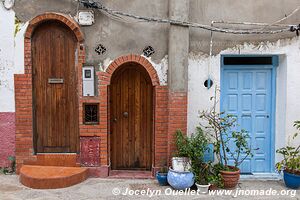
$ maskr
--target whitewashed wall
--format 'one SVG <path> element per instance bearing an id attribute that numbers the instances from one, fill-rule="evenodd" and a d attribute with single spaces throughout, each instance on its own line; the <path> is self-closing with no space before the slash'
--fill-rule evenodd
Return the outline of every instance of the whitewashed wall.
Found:
<path id="1" fill-rule="evenodd" d="M 0 112 L 15 112 L 14 87 L 14 74 L 24 74 L 24 34 L 29 23 L 24 24 L 20 24 L 20 30 L 15 35 L 15 12 L 12 10 L 7 10 L 3 8 L 3 4 L 0 2 Z"/>
<path id="2" fill-rule="evenodd" d="M 15 14 L 12 10 L 8 11 L 3 8 L 3 4 L 0 2 L 0 112 L 15 112 L 14 93 L 14 84 L 13 80 L 14 68 L 14 34 Z"/>
<path id="3" fill-rule="evenodd" d="M 3 8 L 3 4 L 0 2 L 0 112 L 15 112 L 14 101 L 14 85 L 13 81 L 14 67 L 14 19 L 15 15 L 13 11 L 8 11 Z"/>
<path id="4" fill-rule="evenodd" d="M 208 99 L 214 95 L 214 87 L 216 84 L 220 87 L 220 77 L 221 55 L 230 54 L 272 54 L 279 55 L 279 65 L 277 69 L 276 92 L 276 99 L 275 148 L 278 148 L 286 144 L 300 144 L 300 137 L 296 140 L 292 140 L 291 136 L 295 133 L 295 129 L 293 127 L 293 122 L 296 120 L 300 120 L 300 38 L 292 38 L 294 39 L 279 40 L 275 43 L 266 42 L 256 46 L 252 44 L 244 43 L 246 44 L 230 49 L 226 49 L 219 54 L 211 58 L 211 63 L 208 55 L 190 55 L 189 58 L 188 105 L 188 132 L 192 134 L 199 122 L 198 114 L 199 110 L 209 109 L 213 103 Z M 211 64 L 211 78 L 214 82 L 214 86 L 209 90 L 203 86 L 204 81 L 208 78 L 208 67 L 210 62 Z M 278 159 L 277 155 L 275 160 Z"/>

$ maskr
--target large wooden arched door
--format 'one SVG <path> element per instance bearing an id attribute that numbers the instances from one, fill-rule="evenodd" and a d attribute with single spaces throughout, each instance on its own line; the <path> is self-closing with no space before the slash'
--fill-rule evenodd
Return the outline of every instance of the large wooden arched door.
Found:
<path id="1" fill-rule="evenodd" d="M 63 153 L 78 152 L 79 142 L 78 105 L 77 82 L 77 71 L 75 65 L 77 41 L 75 36 L 69 28 L 63 24 L 57 21 L 49 21 L 38 26 L 35 30 L 32 37 L 32 58 L 33 92 L 34 143 L 35 153 Z"/>
<path id="2" fill-rule="evenodd" d="M 110 99 L 111 133 L 111 162 L 113 170 L 119 169 L 130 170 L 151 170 L 152 162 L 152 140 L 153 120 L 152 116 L 153 110 L 153 87 L 149 76 L 142 66 L 134 63 L 128 63 L 122 66 L 121 65 L 119 70 L 113 74 L 110 90 L 111 97 Z"/>

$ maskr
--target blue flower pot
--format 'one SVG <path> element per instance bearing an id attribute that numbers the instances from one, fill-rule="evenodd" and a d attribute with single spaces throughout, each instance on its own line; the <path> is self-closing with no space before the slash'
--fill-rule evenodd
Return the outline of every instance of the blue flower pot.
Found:
<path id="1" fill-rule="evenodd" d="M 292 174 L 285 171 L 283 172 L 284 174 L 284 179 L 285 185 L 289 188 L 296 189 L 300 188 L 300 175 Z"/>
<path id="2" fill-rule="evenodd" d="M 176 171 L 170 168 L 168 172 L 168 174 L 167 178 L 168 182 L 172 187 L 173 188 L 177 190 L 183 190 L 189 188 L 194 185 L 194 175 L 192 172 L 188 171 L 184 171 L 182 172 Z"/>
<path id="3" fill-rule="evenodd" d="M 156 177 L 158 181 L 159 185 L 164 186 L 166 186 L 168 184 L 167 177 L 167 173 L 163 173 L 157 172 L 156 175 Z"/>

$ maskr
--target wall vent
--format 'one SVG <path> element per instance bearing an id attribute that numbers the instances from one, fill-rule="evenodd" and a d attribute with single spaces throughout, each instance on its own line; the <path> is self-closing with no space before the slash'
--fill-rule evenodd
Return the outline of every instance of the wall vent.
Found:
<path id="1" fill-rule="evenodd" d="M 149 57 L 155 53 L 155 51 L 153 47 L 152 46 L 148 46 L 144 48 L 143 53 L 144 56 Z"/>
<path id="2" fill-rule="evenodd" d="M 97 104 L 84 104 L 84 124 L 98 124 L 99 122 L 99 105 Z"/>
<path id="3" fill-rule="evenodd" d="M 104 54 L 107 50 L 105 46 L 101 44 L 98 44 L 95 49 L 95 52 L 99 55 L 100 55 Z"/>

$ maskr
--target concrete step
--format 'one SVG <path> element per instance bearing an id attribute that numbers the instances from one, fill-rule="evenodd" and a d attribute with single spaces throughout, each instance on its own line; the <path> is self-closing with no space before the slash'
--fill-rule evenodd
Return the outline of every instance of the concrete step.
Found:
<path id="1" fill-rule="evenodd" d="M 88 169 L 85 168 L 75 167 L 48 166 L 28 165 L 23 165 L 20 170 L 20 182 L 24 185 L 31 188 L 38 189 L 50 189 L 63 188 L 71 186 L 82 182 L 88 178 Z"/>

